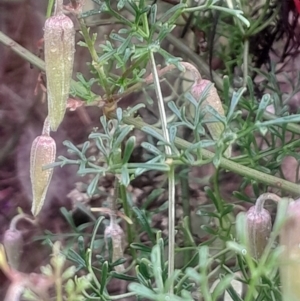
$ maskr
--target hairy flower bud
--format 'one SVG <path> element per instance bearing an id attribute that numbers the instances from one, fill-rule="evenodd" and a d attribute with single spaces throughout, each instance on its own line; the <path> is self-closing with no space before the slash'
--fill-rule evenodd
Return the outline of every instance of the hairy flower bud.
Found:
<path id="1" fill-rule="evenodd" d="M 225 115 L 221 100 L 220 99 L 216 89 L 214 86 L 211 86 L 206 98 L 202 103 L 201 106 L 203 109 L 208 105 L 214 108 L 218 112 L 221 117 Z M 211 82 L 208 80 L 200 79 L 196 82 L 195 82 L 191 89 L 191 93 L 195 100 L 200 100 L 203 92 Z M 224 125 L 220 122 L 214 122 L 212 123 L 207 123 L 206 125 L 214 141 L 218 141 L 220 138 L 224 130 Z M 231 157 L 231 146 L 228 146 L 225 152 L 225 157 Z M 208 113 L 204 116 L 204 121 L 208 120 L 213 118 L 212 114 Z M 195 114 L 191 108 L 190 113 L 194 118 Z"/>
<path id="2" fill-rule="evenodd" d="M 300 208 L 300 199 L 289 204 L 287 211 L 287 219 L 284 225 L 281 230 L 280 237 L 280 245 L 284 247 L 281 257 L 280 271 L 282 286 L 283 301 L 296 301 L 300 300 L 300 280 L 299 276 L 300 272 Z"/>
<path id="3" fill-rule="evenodd" d="M 19 266 L 20 260 L 21 254 L 22 256 L 24 241 L 23 243 L 23 238 L 21 232 L 17 230 L 8 229 L 4 234 L 3 243 L 8 261 L 8 263 L 10 267 L 17 270 Z"/>
<path id="4" fill-rule="evenodd" d="M 250 245 L 250 253 L 254 258 L 259 259 L 261 256 L 268 242 L 269 237 L 271 232 L 272 225 L 270 213 L 266 209 L 262 208 L 260 211 L 256 206 L 252 206 L 246 214 L 247 233 Z"/>
<path id="5" fill-rule="evenodd" d="M 25 288 L 23 283 L 15 282 L 16 283 L 11 283 L 7 291 L 4 301 L 19 301 Z"/>
<path id="6" fill-rule="evenodd" d="M 33 201 L 31 211 L 36 216 L 40 211 L 43 205 L 50 182 L 52 177 L 53 169 L 43 170 L 43 167 L 50 164 L 55 162 L 56 152 L 56 144 L 53 138 L 49 136 L 45 135 L 41 135 L 36 138 L 33 142 L 31 150 L 30 161 L 30 174 L 32 186 L 33 197 Z"/>
<path id="7" fill-rule="evenodd" d="M 123 247 L 124 241 L 124 233 L 122 229 L 117 223 L 113 222 L 111 222 L 109 226 L 105 228 L 104 235 L 106 243 L 107 245 L 108 243 L 108 238 L 111 238 L 112 242 L 112 261 L 114 262 L 123 257 L 123 251 L 124 245 Z M 124 271 L 124 267 L 123 265 L 119 265 L 115 267 L 116 271 L 120 273 Z"/>
<path id="8" fill-rule="evenodd" d="M 61 12 L 56 15 L 48 18 L 45 23 L 44 33 L 45 65 L 47 81 L 48 105 L 48 113 L 51 130 L 56 131 L 64 117 L 66 109 L 67 101 L 70 89 L 70 85 L 73 69 L 75 46 L 75 33 L 73 21 Z"/>

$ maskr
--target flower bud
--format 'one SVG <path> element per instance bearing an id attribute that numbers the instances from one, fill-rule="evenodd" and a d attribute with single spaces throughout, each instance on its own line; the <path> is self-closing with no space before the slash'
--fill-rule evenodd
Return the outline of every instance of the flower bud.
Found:
<path id="1" fill-rule="evenodd" d="M 214 108 L 218 112 L 220 116 L 225 116 L 224 110 L 220 99 L 216 89 L 214 86 L 211 86 L 206 98 L 202 103 L 201 106 L 203 109 L 208 105 Z M 200 79 L 195 82 L 191 89 L 191 93 L 197 102 L 200 100 L 203 92 L 206 88 L 211 82 L 208 80 Z M 220 122 L 214 122 L 212 123 L 207 123 L 206 125 L 214 141 L 219 141 L 224 129 L 224 125 Z M 224 154 L 227 158 L 231 157 L 231 146 L 228 146 Z M 203 121 L 208 120 L 213 118 L 212 114 L 206 113 Z M 190 112 L 193 117 L 195 116 L 193 109 L 190 109 Z"/>
<path id="2" fill-rule="evenodd" d="M 286 221 L 280 232 L 280 244 L 283 248 L 283 251 L 281 255 L 280 274 L 281 276 L 283 301 L 296 301 L 300 300 L 300 277 L 299 279 L 300 271 L 300 209 L 300 199 L 289 204 L 287 211 Z"/>
<path id="3" fill-rule="evenodd" d="M 270 213 L 266 209 L 262 208 L 260 211 L 256 206 L 252 206 L 246 214 L 246 219 L 247 233 L 250 245 L 250 253 L 254 258 L 259 259 L 264 251 L 265 248 L 268 242 L 269 237 L 271 232 L 272 225 Z"/>
<path id="4" fill-rule="evenodd" d="M 55 162 L 56 150 L 56 144 L 53 138 L 49 136 L 45 135 L 41 135 L 36 138 L 33 142 L 31 150 L 30 161 L 30 174 L 32 186 L 33 200 L 31 211 L 35 217 L 40 211 L 43 205 L 51 178 L 52 177 L 53 169 L 42 170 L 44 166 Z"/>
<path id="5" fill-rule="evenodd" d="M 4 234 L 3 243 L 8 261 L 8 263 L 10 267 L 17 270 L 19 266 L 20 260 L 23 250 L 23 246 L 24 244 L 22 235 L 20 231 L 8 229 Z"/>
<path id="6" fill-rule="evenodd" d="M 52 131 L 56 131 L 64 117 L 68 99 L 73 68 L 75 47 L 75 33 L 73 21 L 61 12 L 56 15 L 48 18 L 45 23 L 44 34 L 45 66 L 47 81 L 48 107 L 48 113 L 51 129 Z"/>
<path id="7" fill-rule="evenodd" d="M 108 244 L 108 238 L 111 238 L 112 242 L 112 253 L 113 251 L 112 258 L 113 263 L 119 259 L 124 257 L 123 251 L 124 237 L 124 233 L 122 229 L 119 225 L 114 222 L 111 222 L 109 226 L 105 228 L 104 235 L 107 246 Z M 115 266 L 116 271 L 120 273 L 124 271 L 124 266 L 122 265 L 117 265 L 119 266 Z"/>
<path id="8" fill-rule="evenodd" d="M 19 301 L 25 288 L 23 283 L 15 282 L 17 283 L 11 283 L 6 294 L 4 301 Z"/>

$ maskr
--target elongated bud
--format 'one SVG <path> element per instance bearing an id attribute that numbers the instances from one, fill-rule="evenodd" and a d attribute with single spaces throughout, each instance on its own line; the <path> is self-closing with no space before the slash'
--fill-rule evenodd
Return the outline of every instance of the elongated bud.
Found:
<path id="1" fill-rule="evenodd" d="M 204 109 L 208 104 L 212 107 L 218 112 L 220 116 L 226 116 L 220 99 L 216 89 L 214 86 L 211 86 L 206 98 L 202 103 L 200 107 Z M 203 92 L 211 82 L 203 79 L 198 79 L 194 84 L 191 89 L 191 93 L 196 100 L 200 100 Z M 218 141 L 220 138 L 224 130 L 224 125 L 220 122 L 214 122 L 212 123 L 207 123 L 206 125 L 214 141 Z M 231 146 L 228 147 L 224 153 L 226 157 L 231 157 Z M 204 121 L 214 118 L 210 113 L 207 113 L 204 118 Z M 191 108 L 190 113 L 194 118 L 195 114 Z"/>
<path id="2" fill-rule="evenodd" d="M 36 138 L 33 142 L 31 150 L 30 161 L 30 173 L 32 188 L 33 197 L 33 201 L 31 210 L 34 216 L 38 214 L 43 206 L 47 191 L 52 177 L 53 169 L 42 170 L 42 168 L 47 165 L 55 162 L 56 152 L 56 144 L 53 138 L 49 136 L 45 135 L 41 135 Z"/>
<path id="3" fill-rule="evenodd" d="M 71 19 L 58 10 L 57 14 L 47 19 L 45 23 L 44 34 L 45 63 L 47 82 L 48 106 L 48 112 L 51 130 L 56 131 L 64 117 L 66 109 L 67 101 L 70 89 L 70 83 L 73 69 L 75 46 L 75 34 L 74 25 Z"/>
<path id="4" fill-rule="evenodd" d="M 246 214 L 247 230 L 248 237 L 250 244 L 250 253 L 254 258 L 259 259 L 261 256 L 268 242 L 272 227 L 271 217 L 269 212 L 265 209 L 257 210 L 256 206 L 252 206 Z"/>
<path id="5" fill-rule="evenodd" d="M 109 237 L 112 241 L 112 261 L 114 262 L 118 260 L 119 259 L 124 257 L 123 251 L 124 245 L 123 247 L 124 241 L 124 233 L 121 227 L 112 219 L 112 221 L 109 226 L 105 229 L 104 234 L 105 239 L 107 246 Z M 120 273 L 124 271 L 124 266 L 122 265 L 117 265 L 119 266 L 115 266 L 116 271 Z"/>
<path id="6" fill-rule="evenodd" d="M 19 266 L 21 256 L 23 252 L 23 249 L 24 243 L 22 235 L 20 231 L 8 229 L 4 234 L 3 243 L 5 250 L 8 262 L 11 268 L 15 269 L 17 270 Z"/>
<path id="7" fill-rule="evenodd" d="M 283 301 L 296 301 L 300 300 L 300 277 L 299 279 L 300 271 L 300 209 L 300 199 L 289 204 L 287 211 L 287 219 L 281 231 L 280 236 L 280 245 L 284 247 L 283 252 L 281 255 L 280 274 L 281 276 Z"/>

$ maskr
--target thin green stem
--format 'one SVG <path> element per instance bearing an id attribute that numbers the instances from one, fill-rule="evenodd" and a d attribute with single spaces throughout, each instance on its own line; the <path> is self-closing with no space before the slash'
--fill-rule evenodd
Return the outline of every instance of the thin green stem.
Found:
<path id="1" fill-rule="evenodd" d="M 111 296 L 110 294 L 109 299 L 111 300 L 115 300 L 124 299 L 134 296 L 136 296 L 136 293 L 134 292 L 128 292 L 130 293 L 119 294 L 121 295 Z"/>
<path id="2" fill-rule="evenodd" d="M 191 222 L 190 215 L 191 211 L 190 204 L 189 181 L 185 172 L 183 175 L 183 171 L 186 170 L 186 166 L 181 167 L 181 172 L 179 172 L 179 176 L 181 191 L 181 198 L 183 209 L 184 217 L 183 221 L 184 225 L 185 228 L 186 226 L 189 233 L 191 230 Z M 192 251 L 188 250 L 184 253 L 184 265 L 186 265 L 189 261 L 191 256 L 191 252 Z M 188 236 L 189 235 L 184 235 L 184 246 L 186 247 L 190 246 L 190 240 Z"/>
<path id="3" fill-rule="evenodd" d="M 80 18 L 78 20 L 79 22 L 81 31 L 92 58 L 93 61 L 92 64 L 97 72 L 98 74 L 98 78 L 102 87 L 105 91 L 108 97 L 111 93 L 109 87 L 106 74 L 105 74 L 103 66 L 99 63 L 99 58 L 94 46 L 94 43 L 90 36 L 89 31 L 85 23 L 84 19 Z"/>
<path id="4" fill-rule="evenodd" d="M 49 0 L 48 3 L 46 15 L 46 18 L 49 18 L 51 15 L 53 9 L 54 1 L 55 0 Z"/>
<path id="5" fill-rule="evenodd" d="M 119 185 L 120 197 L 121 197 L 125 215 L 132 219 L 132 216 L 131 211 L 129 207 L 128 202 L 126 190 L 126 187 L 123 185 Z M 126 224 L 127 241 L 129 246 L 134 242 L 134 238 L 133 227 L 131 224 L 127 223 Z M 135 260 L 137 256 L 136 254 L 136 250 L 132 248 L 130 248 L 130 250 L 133 260 Z"/>
<path id="6" fill-rule="evenodd" d="M 173 163 L 171 159 L 168 159 L 168 163 L 170 164 L 170 169 L 168 173 L 168 181 L 169 203 L 168 215 L 169 221 L 169 228 L 168 226 L 169 234 L 168 257 L 168 276 L 170 277 L 174 274 L 175 248 L 175 168 Z M 161 90 L 160 83 L 153 52 L 150 51 L 150 56 L 151 66 L 154 83 L 156 94 L 157 97 L 163 136 L 168 144 L 170 143 L 169 133 L 167 127 L 167 121 L 166 114 L 164 106 L 164 102 Z M 165 151 L 167 156 L 172 156 L 172 151 L 169 145 L 165 145 Z M 171 294 L 173 294 L 173 286 L 171 286 L 169 292 Z"/>
<path id="7" fill-rule="evenodd" d="M 248 72 L 249 58 L 249 41 L 247 38 L 244 42 L 243 60 L 243 87 L 246 87 L 247 85 Z"/>
<path id="8" fill-rule="evenodd" d="M 259 26 L 258 26 L 250 32 L 250 34 L 251 36 L 256 35 L 272 23 L 278 15 L 280 8 L 279 6 L 278 6 L 272 15 L 268 20 L 264 22 Z"/>
<path id="9" fill-rule="evenodd" d="M 263 19 L 266 15 L 266 14 L 270 7 L 270 0 L 266 0 L 263 11 L 260 13 L 258 18 L 252 23 L 250 27 L 247 31 L 246 34 L 248 37 L 252 35 L 252 33 L 261 23 Z"/>
<path id="10" fill-rule="evenodd" d="M 56 301 L 63 301 L 62 292 L 62 283 L 61 274 L 56 273 L 55 278 L 56 295 Z"/>

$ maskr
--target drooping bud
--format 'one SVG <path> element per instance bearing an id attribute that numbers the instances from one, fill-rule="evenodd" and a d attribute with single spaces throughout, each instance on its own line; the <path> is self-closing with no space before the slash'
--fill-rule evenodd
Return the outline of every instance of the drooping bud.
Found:
<path id="1" fill-rule="evenodd" d="M 53 169 L 49 169 L 43 170 L 43 167 L 50 164 L 55 162 L 56 152 L 56 144 L 54 139 L 49 136 L 45 132 L 45 130 L 43 135 L 37 137 L 33 142 L 31 150 L 30 161 L 30 173 L 32 188 L 33 197 L 33 201 L 31 210 L 34 216 L 38 214 L 43 206 L 47 191 L 52 177 Z"/>
<path id="2" fill-rule="evenodd" d="M 300 300 L 300 280 L 299 276 L 300 272 L 300 208 L 300 199 L 290 203 L 287 210 L 286 221 L 280 232 L 280 244 L 283 248 L 283 251 L 281 255 L 280 271 L 282 287 L 282 291 L 283 301 L 296 301 Z"/>
<path id="3" fill-rule="evenodd" d="M 201 104 L 201 108 L 205 108 L 208 105 L 214 108 L 218 112 L 220 116 L 226 116 L 223 108 L 222 103 L 215 87 L 211 86 L 206 98 Z M 201 78 L 195 82 L 191 88 L 191 93 L 195 100 L 199 101 L 204 91 L 211 83 L 209 80 L 205 80 Z M 224 129 L 224 125 L 220 122 L 214 122 L 212 123 L 207 123 L 206 125 L 214 141 L 219 141 Z M 231 157 L 231 150 L 232 148 L 230 144 L 225 152 L 225 156 L 229 158 Z M 206 113 L 204 120 L 208 120 L 213 118 L 212 114 Z M 194 110 L 190 108 L 190 112 L 193 118 L 195 115 Z"/>
<path id="4" fill-rule="evenodd" d="M 252 206 L 246 214 L 247 232 L 248 237 L 250 244 L 250 253 L 254 258 L 259 259 L 261 256 L 268 242 L 272 227 L 271 217 L 269 212 L 265 208 L 260 211 L 257 210 L 256 206 Z"/>
<path id="5" fill-rule="evenodd" d="M 3 243 L 5 250 L 8 262 L 11 268 L 15 269 L 17 270 L 19 266 L 21 256 L 23 252 L 23 247 L 24 243 L 22 235 L 20 231 L 16 230 L 8 229 L 4 234 Z"/>
<path id="6" fill-rule="evenodd" d="M 104 234 L 106 245 L 108 245 L 108 239 L 112 239 L 112 262 L 114 262 L 121 258 L 125 257 L 124 256 L 123 250 L 124 246 L 124 233 L 121 227 L 115 222 L 114 218 L 112 218 L 111 221 L 110 225 L 105 229 Z M 115 270 L 121 274 L 124 270 L 124 265 L 123 264 L 115 266 Z"/>
<path id="7" fill-rule="evenodd" d="M 56 131 L 63 119 L 65 114 L 68 96 L 70 89 L 70 83 L 73 69 L 75 46 L 75 33 L 73 21 L 68 16 L 64 15 L 60 9 L 57 9 L 57 13 L 46 20 L 44 30 L 45 65 L 47 81 L 48 107 L 48 113 L 50 121 L 50 126 L 52 131 Z"/>
<path id="8" fill-rule="evenodd" d="M 278 203 L 282 199 L 275 194 L 271 193 L 265 193 L 260 195 L 256 201 L 255 206 L 250 207 L 246 214 L 246 224 L 247 234 L 250 245 L 249 244 L 251 254 L 255 259 L 259 259 L 263 253 L 268 243 L 269 237 L 271 233 L 272 227 L 271 215 L 268 210 L 264 209 L 264 204 L 266 200 L 271 200 Z"/>

